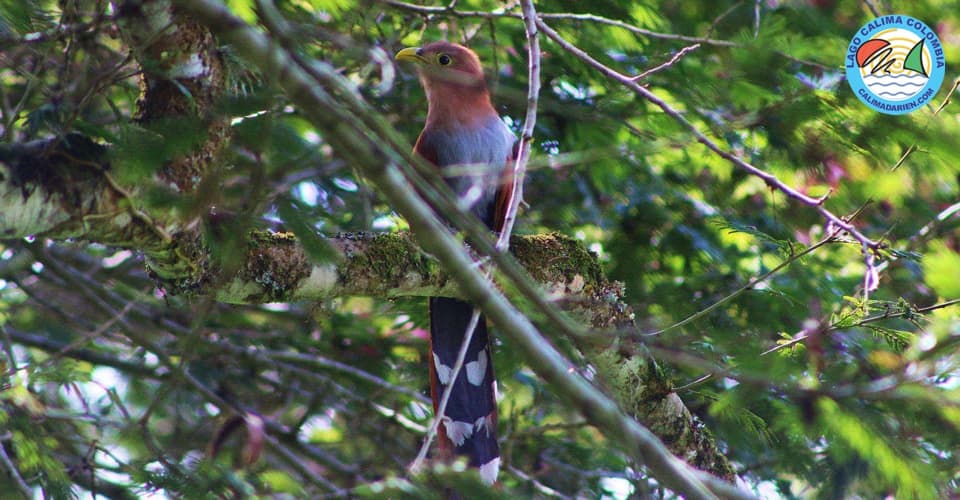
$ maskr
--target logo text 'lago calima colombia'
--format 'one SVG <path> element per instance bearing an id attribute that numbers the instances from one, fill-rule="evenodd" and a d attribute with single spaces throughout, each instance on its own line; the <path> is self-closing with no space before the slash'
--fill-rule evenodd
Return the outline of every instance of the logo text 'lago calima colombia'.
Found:
<path id="1" fill-rule="evenodd" d="M 850 86 L 859 99 L 868 106 L 882 113 L 896 115 L 908 113 L 930 103 L 942 84 L 945 73 L 945 60 L 942 45 L 935 32 L 921 21 L 906 15 L 890 15 L 877 18 L 861 27 L 851 40 L 846 56 L 846 76 Z"/>

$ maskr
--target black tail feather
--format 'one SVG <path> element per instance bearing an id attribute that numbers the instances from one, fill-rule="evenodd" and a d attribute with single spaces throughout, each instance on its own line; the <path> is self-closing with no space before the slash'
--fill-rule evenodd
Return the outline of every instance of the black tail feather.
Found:
<path id="1" fill-rule="evenodd" d="M 467 457 L 471 466 L 480 468 L 482 477 L 490 482 L 494 482 L 499 464 L 499 448 L 496 435 L 497 422 L 495 384 L 489 338 L 484 318 L 480 316 L 467 351 L 463 366 L 456 380 L 452 381 L 453 387 L 440 428 L 441 453 L 452 451 Z M 431 357 L 431 385 L 435 412 L 444 389 L 451 383 L 450 377 L 474 309 L 470 303 L 455 299 L 434 297 L 430 301 Z"/>

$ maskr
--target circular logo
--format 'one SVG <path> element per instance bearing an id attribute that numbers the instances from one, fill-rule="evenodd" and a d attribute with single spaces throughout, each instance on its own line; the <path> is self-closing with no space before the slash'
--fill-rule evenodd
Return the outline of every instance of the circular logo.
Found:
<path id="1" fill-rule="evenodd" d="M 898 115 L 911 112 L 929 103 L 939 90 L 945 75 L 945 59 L 942 45 L 935 32 L 924 23 L 912 17 L 903 15 L 890 15 L 876 18 L 860 28 L 849 44 L 846 59 L 846 76 L 851 88 L 860 100 L 870 108 L 885 114 Z"/>

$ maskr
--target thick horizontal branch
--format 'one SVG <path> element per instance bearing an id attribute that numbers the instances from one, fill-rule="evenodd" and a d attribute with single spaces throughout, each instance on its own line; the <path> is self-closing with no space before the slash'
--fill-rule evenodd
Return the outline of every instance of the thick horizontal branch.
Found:
<path id="1" fill-rule="evenodd" d="M 234 303 L 256 303 L 298 300 L 314 300 L 342 296 L 396 297 L 401 296 L 435 296 L 464 297 L 455 281 L 451 279 L 437 260 L 422 251 L 410 233 L 359 233 L 341 234 L 325 240 L 340 257 L 333 262 L 315 263 L 291 233 L 252 233 L 246 257 L 235 276 L 216 290 L 218 301 Z M 545 293 L 556 298 L 597 294 L 609 297 L 611 289 L 619 290 L 618 286 L 605 282 L 597 260 L 578 240 L 559 234 L 516 236 L 510 240 L 514 256 L 540 284 Z"/>
<path id="2" fill-rule="evenodd" d="M 414 238 L 407 233 L 374 233 L 342 234 L 325 240 L 339 257 L 335 261 L 315 263 L 295 237 L 287 233 L 251 232 L 244 257 L 232 276 L 220 276 L 222 266 L 212 265 L 196 230 L 185 228 L 170 216 L 153 210 L 148 214 L 136 208 L 136 198 L 115 184 L 110 176 L 109 149 L 81 135 L 73 134 L 63 138 L 0 146 L 0 237 L 10 239 L 34 236 L 57 240 L 78 239 L 144 252 L 159 283 L 172 293 L 215 293 L 221 302 L 250 303 L 321 299 L 339 296 L 462 296 L 458 287 L 434 258 L 422 252 Z M 514 255 L 549 296 L 560 297 L 609 292 L 617 286 L 605 283 L 597 258 L 588 252 L 582 243 L 561 234 L 514 237 L 511 243 Z"/>

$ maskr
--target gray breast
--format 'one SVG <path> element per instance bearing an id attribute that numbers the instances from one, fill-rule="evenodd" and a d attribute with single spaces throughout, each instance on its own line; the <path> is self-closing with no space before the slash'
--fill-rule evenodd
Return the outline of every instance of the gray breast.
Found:
<path id="1" fill-rule="evenodd" d="M 515 139 L 509 128 L 497 117 L 488 121 L 484 126 L 469 130 L 461 129 L 456 134 L 445 131 L 435 131 L 427 138 L 437 153 L 437 160 L 447 182 L 456 194 L 464 207 L 471 209 L 481 220 L 490 225 L 491 208 L 504 171 L 511 156 Z"/>

